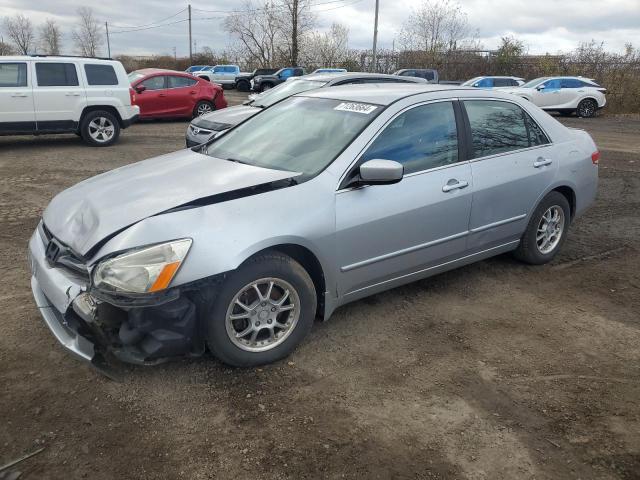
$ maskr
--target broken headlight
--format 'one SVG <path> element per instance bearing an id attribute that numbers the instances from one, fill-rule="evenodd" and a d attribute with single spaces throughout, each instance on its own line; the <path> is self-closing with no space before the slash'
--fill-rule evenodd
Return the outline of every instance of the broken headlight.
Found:
<path id="1" fill-rule="evenodd" d="M 95 268 L 93 274 L 93 283 L 96 288 L 111 291 L 137 293 L 147 293 L 156 292 L 167 288 L 188 252 L 192 243 L 192 239 L 181 239 L 140 249 L 119 255 L 101 262 Z"/>

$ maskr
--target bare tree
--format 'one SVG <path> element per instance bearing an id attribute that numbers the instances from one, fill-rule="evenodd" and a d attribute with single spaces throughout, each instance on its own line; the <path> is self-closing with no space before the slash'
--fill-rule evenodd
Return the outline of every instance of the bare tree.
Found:
<path id="1" fill-rule="evenodd" d="M 512 36 L 506 36 L 501 38 L 501 43 L 496 54 L 496 62 L 498 70 L 498 73 L 510 75 L 515 65 L 525 53 L 525 46 L 524 42 Z"/>
<path id="2" fill-rule="evenodd" d="M 288 64 L 292 66 L 297 66 L 299 54 L 306 36 L 311 32 L 316 22 L 316 16 L 310 11 L 311 4 L 310 0 L 283 0 L 281 11 L 279 16 L 282 30 L 284 34 L 285 42 L 284 56 Z"/>
<path id="3" fill-rule="evenodd" d="M 50 55 L 59 55 L 61 50 L 62 35 L 58 24 L 52 19 L 47 19 L 44 24 L 40 28 L 40 41 L 43 52 Z"/>
<path id="4" fill-rule="evenodd" d="M 5 43 L 4 39 L 1 35 L 0 38 L 0 56 L 13 55 L 15 52 L 14 48 L 9 44 Z"/>
<path id="5" fill-rule="evenodd" d="M 469 36 L 469 26 L 467 16 L 460 5 L 449 0 L 438 2 L 434 0 L 424 0 L 422 4 L 410 14 L 409 18 L 405 21 L 399 33 L 400 42 L 405 50 L 418 50 L 426 52 L 432 55 L 458 49 L 460 43 Z"/>
<path id="6" fill-rule="evenodd" d="M 349 52 L 348 47 L 349 29 L 344 25 L 337 23 L 333 23 L 329 31 L 325 32 L 320 32 L 316 31 L 310 34 L 303 51 L 303 56 L 307 65 L 311 64 L 319 66 L 336 66 L 347 60 Z"/>
<path id="7" fill-rule="evenodd" d="M 30 20 L 22 14 L 18 14 L 11 18 L 5 19 L 4 24 L 5 29 L 9 37 L 20 54 L 26 55 L 32 53 L 35 38 L 33 26 Z"/>
<path id="8" fill-rule="evenodd" d="M 72 36 L 78 50 L 83 56 L 94 57 L 98 54 L 103 44 L 104 40 L 100 24 L 93 14 L 93 10 L 89 7 L 80 7 L 77 11 L 80 21 L 76 29 L 73 30 Z"/>
<path id="9" fill-rule="evenodd" d="M 266 1 L 261 4 L 255 4 L 247 0 L 238 12 L 230 15 L 225 19 L 224 26 L 226 31 L 238 39 L 247 58 L 247 63 L 265 67 L 273 66 L 277 61 L 278 48 L 282 41 L 283 34 L 279 17 L 281 12 L 279 8 L 271 1 Z"/>

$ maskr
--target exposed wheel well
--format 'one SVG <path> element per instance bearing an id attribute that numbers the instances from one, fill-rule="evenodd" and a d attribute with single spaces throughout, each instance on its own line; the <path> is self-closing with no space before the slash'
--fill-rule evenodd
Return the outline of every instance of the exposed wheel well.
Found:
<path id="1" fill-rule="evenodd" d="M 122 119 L 118 111 L 115 107 L 111 106 L 106 106 L 96 105 L 94 106 L 89 106 L 84 108 L 81 115 L 79 124 L 83 122 L 82 121 L 87 114 L 93 111 L 106 111 L 114 115 L 118 121 L 122 129 L 123 125 Z"/>
<path id="2" fill-rule="evenodd" d="M 289 256 L 301 264 L 310 275 L 315 287 L 318 301 L 318 306 L 316 315 L 323 319 L 324 313 L 324 294 L 326 290 L 325 277 L 321 264 L 315 255 L 308 249 L 302 246 L 295 244 L 281 244 L 256 253 L 256 255 L 269 251 L 276 251 Z"/>
<path id="3" fill-rule="evenodd" d="M 570 206 L 571 220 L 575 216 L 576 202 L 576 198 L 574 190 L 570 187 L 566 186 L 561 186 L 554 189 L 556 191 L 562 194 L 567 200 Z"/>

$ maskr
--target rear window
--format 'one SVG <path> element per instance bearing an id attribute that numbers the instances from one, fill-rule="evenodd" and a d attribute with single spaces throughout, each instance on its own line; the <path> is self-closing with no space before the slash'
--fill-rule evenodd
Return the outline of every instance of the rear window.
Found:
<path id="1" fill-rule="evenodd" d="M 27 67 L 26 63 L 0 63 L 0 87 L 23 87 L 27 86 Z"/>
<path id="2" fill-rule="evenodd" d="M 36 63 L 36 74 L 38 86 L 79 86 L 76 68 L 73 63 L 48 63 Z"/>
<path id="3" fill-rule="evenodd" d="M 176 88 L 189 87 L 195 85 L 197 82 L 197 80 L 191 78 L 179 76 L 168 76 L 168 88 Z"/>
<path id="4" fill-rule="evenodd" d="M 118 79 L 113 66 L 109 65 L 89 64 L 85 64 L 84 67 L 88 85 L 118 85 Z"/>

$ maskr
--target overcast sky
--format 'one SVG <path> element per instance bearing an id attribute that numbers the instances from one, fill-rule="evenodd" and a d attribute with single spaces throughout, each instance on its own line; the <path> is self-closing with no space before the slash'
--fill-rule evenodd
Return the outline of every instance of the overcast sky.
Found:
<path id="1" fill-rule="evenodd" d="M 478 32 L 479 38 L 485 48 L 495 48 L 501 36 L 512 34 L 524 41 L 530 53 L 554 53 L 574 49 L 580 42 L 594 40 L 605 42 L 605 49 L 621 52 L 628 41 L 640 48 L 640 0 L 461 0 L 460 4 L 468 16 L 471 27 Z M 187 18 L 187 12 L 165 19 L 187 7 L 187 3 L 153 0 L 110 0 L 86 3 L 78 0 L 0 0 L 0 18 L 24 12 L 36 25 L 48 18 L 56 19 L 65 30 L 64 45 L 65 53 L 73 53 L 70 31 L 75 21 L 75 12 L 78 7 L 87 5 L 93 8 L 98 19 L 110 24 L 112 54 L 172 54 L 175 46 L 178 56 L 188 55 L 187 22 L 133 32 L 117 33 L 130 26 L 144 26 L 166 19 L 164 23 L 178 22 Z M 318 29 L 325 29 L 335 22 L 346 24 L 350 30 L 350 48 L 371 48 L 375 0 L 311 0 L 318 19 Z M 212 0 L 193 2 L 193 36 L 198 48 L 206 45 L 216 50 L 223 50 L 230 42 L 222 27 L 223 12 L 237 8 L 239 1 Z M 421 0 L 380 0 L 379 47 L 390 48 L 403 22 L 414 7 L 420 4 Z"/>

